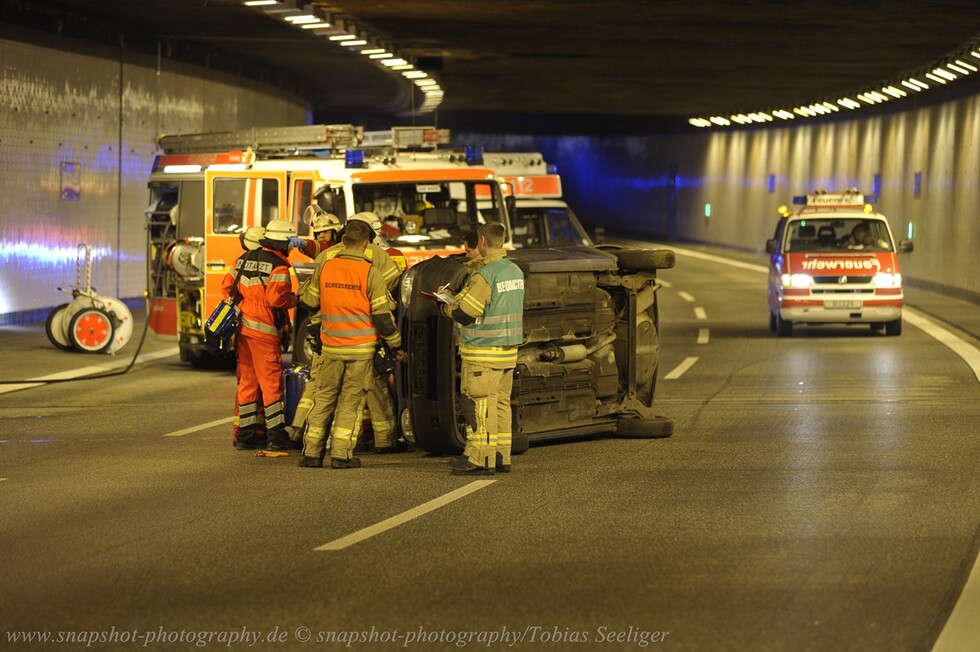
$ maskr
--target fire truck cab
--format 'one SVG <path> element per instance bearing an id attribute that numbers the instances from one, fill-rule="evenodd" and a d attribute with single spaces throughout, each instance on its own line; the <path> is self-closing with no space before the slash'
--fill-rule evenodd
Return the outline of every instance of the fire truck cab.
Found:
<path id="1" fill-rule="evenodd" d="M 568 204 L 562 200 L 562 184 L 556 166 L 546 163 L 541 153 L 485 153 L 484 158 L 486 163 L 507 186 L 515 199 L 510 216 L 513 229 L 513 240 L 515 248 L 528 247 L 582 246 L 592 246 L 593 242 Z"/>
<path id="2" fill-rule="evenodd" d="M 311 205 L 334 214 L 342 221 L 356 212 L 372 211 L 382 218 L 389 243 L 403 251 L 409 265 L 431 256 L 462 251 L 462 236 L 485 221 L 500 221 L 511 231 L 501 183 L 492 170 L 482 164 L 482 150 L 451 151 L 437 149 L 449 141 L 449 132 L 428 127 L 398 127 L 383 132 L 366 132 L 352 125 L 315 125 L 298 127 L 256 128 L 240 132 L 165 136 L 158 141 L 162 152 L 155 161 L 149 182 L 147 295 L 153 306 L 149 325 L 157 334 L 178 339 L 182 360 L 195 364 L 204 361 L 203 323 L 222 296 L 221 281 L 243 251 L 238 237 L 251 226 L 262 226 L 274 219 L 292 220 L 300 237 L 310 237 Z M 300 275 L 313 266 L 299 251 L 289 253 Z"/>
<path id="3" fill-rule="evenodd" d="M 795 213 L 782 206 L 773 238 L 767 241 L 766 249 L 770 256 L 768 291 L 770 329 L 780 336 L 791 336 L 795 325 L 868 323 L 873 331 L 884 329 L 887 335 L 901 335 L 903 293 L 898 254 L 913 251 L 911 240 L 895 241 L 885 216 L 875 211 L 864 195 L 855 189 L 841 193 L 817 192 L 794 198 L 794 203 L 803 205 Z"/>

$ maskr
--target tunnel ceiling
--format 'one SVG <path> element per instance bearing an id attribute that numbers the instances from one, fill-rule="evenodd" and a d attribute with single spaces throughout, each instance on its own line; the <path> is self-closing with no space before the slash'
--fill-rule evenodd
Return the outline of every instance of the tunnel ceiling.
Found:
<path id="1" fill-rule="evenodd" d="M 315 0 L 316 8 L 347 16 L 432 73 L 446 91 L 439 116 L 456 114 L 557 123 L 584 115 L 631 122 L 683 121 L 692 116 L 745 112 L 824 99 L 883 81 L 937 60 L 980 35 L 980 1 L 826 0 L 815 2 L 688 0 L 383 0 Z M 16 21 L 37 29 L 55 30 L 79 38 L 102 38 L 119 31 L 128 48 L 154 50 L 159 44 L 163 55 L 176 58 L 189 51 L 205 57 L 209 65 L 231 67 L 290 88 L 311 102 L 316 112 L 341 117 L 345 112 L 386 114 L 404 107 L 406 86 L 395 76 L 319 37 L 276 21 L 236 0 L 58 0 L 39 4 L 5 0 L 5 21 Z"/>

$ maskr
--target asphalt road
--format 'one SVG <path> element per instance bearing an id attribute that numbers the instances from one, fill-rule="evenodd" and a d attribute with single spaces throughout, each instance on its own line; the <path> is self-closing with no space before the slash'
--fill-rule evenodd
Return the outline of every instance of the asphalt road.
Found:
<path id="1" fill-rule="evenodd" d="M 190 369 L 171 356 L 142 363 L 120 378 L 41 386 L 0 394 L 0 634 L 1 649 L 80 649 L 95 638 L 94 649 L 226 649 L 821 650 L 929 650 L 943 627 L 977 555 L 980 507 L 977 376 L 960 356 L 909 322 L 899 338 L 860 328 L 797 328 L 793 338 L 779 339 L 768 330 L 764 273 L 680 254 L 676 268 L 661 273 L 662 350 L 656 403 L 676 424 L 669 440 L 590 439 L 535 446 L 514 461 L 514 472 L 481 484 L 450 475 L 446 460 L 419 452 L 393 456 L 364 455 L 361 470 L 302 469 L 294 457 L 271 459 L 232 449 L 229 422 L 198 428 L 231 417 L 234 371 Z M 106 357 L 55 352 L 37 327 L 0 330 L 2 379 L 27 378 L 105 361 Z M 431 502 L 446 503 L 339 550 L 316 549 Z M 76 640 L 69 646 L 16 642 L 10 637 L 34 631 Z M 761 258 L 725 253 L 723 257 L 759 265 Z M 150 342 L 146 350 L 166 353 L 172 343 Z"/>

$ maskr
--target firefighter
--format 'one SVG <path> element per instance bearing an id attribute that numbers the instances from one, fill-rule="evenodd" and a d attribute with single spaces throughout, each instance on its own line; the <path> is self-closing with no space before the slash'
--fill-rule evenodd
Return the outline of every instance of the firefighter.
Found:
<path id="1" fill-rule="evenodd" d="M 518 347 L 523 340 L 524 275 L 520 268 L 507 258 L 503 245 L 507 233 L 501 223 L 488 223 L 480 226 L 478 248 L 484 263 L 471 274 L 465 286 L 452 302 L 442 306 L 443 313 L 455 321 L 462 364 L 461 373 L 461 388 L 467 437 L 464 455 L 451 459 L 454 475 L 487 475 L 511 470 L 512 422 L 510 400 Z"/>
<path id="2" fill-rule="evenodd" d="M 240 243 L 244 252 L 254 251 L 261 248 L 260 242 L 265 236 L 265 228 L 260 226 L 253 226 L 242 232 L 239 236 Z M 265 443 L 267 436 L 265 421 L 261 401 L 259 401 L 259 408 L 256 415 L 255 441 Z M 233 422 L 233 442 L 238 442 L 239 418 L 239 410 L 238 397 L 236 392 L 235 407 L 235 416 Z M 234 280 L 234 275 L 227 275 L 223 281 L 224 296 L 228 296 L 231 284 Z"/>
<path id="3" fill-rule="evenodd" d="M 272 220 L 266 225 L 264 237 L 260 239 L 261 248 L 248 251 L 237 260 L 236 267 L 242 270 L 237 286 L 240 295 L 241 325 L 236 337 L 238 387 L 236 397 L 239 414 L 239 427 L 234 445 L 239 449 L 253 449 L 257 447 L 259 403 L 263 404 L 268 441 L 266 447 L 275 451 L 286 450 L 289 442 L 284 426 L 284 407 L 282 394 L 281 329 L 289 325 L 288 309 L 297 305 L 297 298 L 292 289 L 288 260 L 289 238 L 297 233 L 292 223 L 282 220 Z M 223 282 L 225 297 L 230 294 L 235 278 L 229 271 Z"/>
<path id="4" fill-rule="evenodd" d="M 298 249 L 308 257 L 314 259 L 322 252 L 339 243 L 339 232 L 342 226 L 340 220 L 333 214 L 318 210 L 314 215 L 311 221 L 311 228 L 314 238 L 309 240 L 296 236 L 290 237 L 290 246 Z"/>
<path id="5" fill-rule="evenodd" d="M 371 234 L 371 228 L 361 220 L 348 220 L 342 240 L 343 250 L 331 258 L 322 257 L 314 271 L 313 281 L 302 293 L 303 304 L 312 310 L 320 310 L 320 336 L 322 351 L 315 361 L 317 385 L 309 415 L 300 466 L 314 468 L 323 466 L 326 425 L 329 421 L 331 468 L 344 469 L 361 467 L 360 460 L 353 456 L 367 392 L 372 383 L 373 363 L 379 333 L 395 352 L 395 360 L 403 359 L 400 334 L 391 311 L 395 304 L 385 286 L 381 272 L 366 255 Z"/>

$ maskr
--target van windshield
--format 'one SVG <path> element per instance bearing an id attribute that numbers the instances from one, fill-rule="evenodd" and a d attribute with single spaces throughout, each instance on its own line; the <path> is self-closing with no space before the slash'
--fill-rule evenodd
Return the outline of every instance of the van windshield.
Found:
<path id="1" fill-rule="evenodd" d="M 810 218 L 795 220 L 787 225 L 785 233 L 784 252 L 885 251 L 893 251 L 893 244 L 885 221 L 879 219 L 835 218 Z"/>
<path id="2" fill-rule="evenodd" d="M 486 221 L 487 217 L 500 220 L 500 216 L 506 215 L 498 185 L 492 181 L 474 180 L 395 183 L 360 183 L 353 186 L 355 212 L 368 211 L 375 213 L 382 220 L 382 234 L 394 246 L 405 245 L 427 247 L 461 246 L 463 237 Z M 488 205 L 491 210 L 477 211 L 477 200 L 483 205 Z"/>

